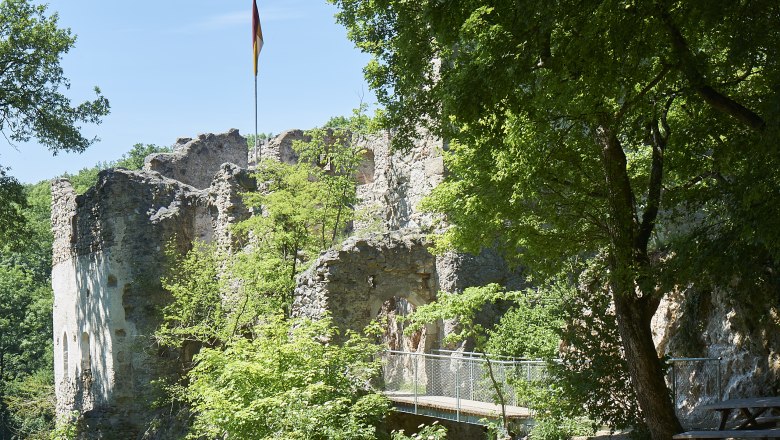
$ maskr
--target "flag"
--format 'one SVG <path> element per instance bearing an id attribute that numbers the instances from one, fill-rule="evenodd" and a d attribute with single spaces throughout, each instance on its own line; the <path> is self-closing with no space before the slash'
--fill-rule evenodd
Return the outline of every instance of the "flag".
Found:
<path id="1" fill-rule="evenodd" d="M 258 62 L 259 54 L 263 46 L 263 37 L 256 0 L 253 0 L 252 32 L 253 49 L 253 53 L 254 75 L 257 76 L 258 72 Z"/>

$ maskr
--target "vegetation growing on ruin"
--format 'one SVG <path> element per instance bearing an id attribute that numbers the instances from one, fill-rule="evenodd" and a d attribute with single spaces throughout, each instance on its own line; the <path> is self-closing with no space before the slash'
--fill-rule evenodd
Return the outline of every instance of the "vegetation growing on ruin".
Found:
<path id="1" fill-rule="evenodd" d="M 358 137 L 368 135 L 372 120 L 358 111 L 351 117 L 337 120 L 339 127 L 320 128 L 306 132 L 311 141 L 294 144 L 301 161 L 294 165 L 265 160 L 260 163 L 254 173 L 259 190 L 244 195 L 244 202 L 257 213 L 234 228 L 243 249 L 230 256 L 210 246 L 197 245 L 186 255 L 177 257 L 163 287 L 172 293 L 172 303 L 164 309 L 165 320 L 156 337 L 166 347 L 197 353 L 183 360 L 186 374 L 180 383 L 167 385 L 171 398 L 191 408 L 194 415 L 190 436 L 194 438 L 228 436 L 232 438 L 377 439 L 377 425 L 389 409 L 389 402 L 369 385 L 378 372 L 378 364 L 373 360 L 380 347 L 365 335 L 339 333 L 327 317 L 316 321 L 290 317 L 296 278 L 322 252 L 341 242 L 348 232 L 355 201 L 356 173 L 363 151 Z"/>

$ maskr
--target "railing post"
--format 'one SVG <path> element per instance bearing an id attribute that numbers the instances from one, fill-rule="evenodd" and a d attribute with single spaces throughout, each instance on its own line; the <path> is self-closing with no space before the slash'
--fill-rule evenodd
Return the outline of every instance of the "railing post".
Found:
<path id="1" fill-rule="evenodd" d="M 456 421 L 460 423 L 460 410 L 459 375 L 460 366 L 458 361 L 456 361 L 455 376 L 455 387 L 456 409 Z"/>
<path id="2" fill-rule="evenodd" d="M 413 354 L 414 362 L 414 379 L 413 383 L 414 389 L 414 413 L 418 415 L 418 366 L 419 356 Z"/>
<path id="3" fill-rule="evenodd" d="M 469 400 L 474 400 L 474 360 L 470 358 L 469 363 Z"/>
<path id="4" fill-rule="evenodd" d="M 674 402 L 673 403 L 676 411 L 677 405 L 677 397 L 676 376 L 676 362 L 672 360 L 671 364 L 672 370 L 672 389 Z"/>
<path id="5" fill-rule="evenodd" d="M 722 389 L 722 375 L 721 366 L 722 356 L 717 358 L 717 371 L 716 375 L 717 385 L 718 400 L 719 402 L 723 400 Z"/>

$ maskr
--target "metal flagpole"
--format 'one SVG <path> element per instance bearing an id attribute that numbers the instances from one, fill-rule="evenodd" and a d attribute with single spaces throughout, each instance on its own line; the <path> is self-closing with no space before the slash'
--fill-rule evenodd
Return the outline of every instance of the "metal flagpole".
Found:
<path id="1" fill-rule="evenodd" d="M 257 156 L 257 162 L 259 163 L 261 157 L 261 153 L 258 148 L 259 144 L 258 131 L 258 102 L 257 79 L 257 75 L 255 75 L 254 82 L 255 104 L 255 149 Z"/>

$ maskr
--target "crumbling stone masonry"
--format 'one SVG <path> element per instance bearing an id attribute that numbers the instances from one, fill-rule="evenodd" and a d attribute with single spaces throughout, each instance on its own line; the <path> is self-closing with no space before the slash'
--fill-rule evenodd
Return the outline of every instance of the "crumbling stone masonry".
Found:
<path id="1" fill-rule="evenodd" d="M 230 239 L 227 224 L 241 219 L 244 214 L 236 210 L 235 200 L 243 182 L 241 167 L 246 167 L 246 143 L 236 130 L 220 135 L 206 135 L 178 146 L 173 154 L 163 156 L 179 163 L 174 171 L 160 165 L 166 161 L 152 157 L 144 171 L 137 172 L 120 169 L 101 171 L 96 186 L 78 197 L 67 180 L 55 180 L 52 185 L 52 221 L 54 236 L 52 281 L 54 292 L 54 348 L 57 407 L 58 414 L 81 413 L 90 438 L 132 439 L 140 436 L 151 417 L 149 405 L 155 397 L 152 381 L 177 375 L 178 362 L 156 349 L 151 337 L 160 322 L 160 308 L 169 302 L 169 294 L 162 289 L 160 279 L 166 266 L 164 250 L 169 243 L 179 252 L 187 251 L 195 239 L 229 245 Z M 222 164 L 224 158 L 238 160 L 239 164 Z M 188 179 L 192 185 L 173 179 L 169 175 Z M 207 184 L 203 177 L 207 173 L 213 177 Z M 190 151 L 182 160 L 182 151 Z M 163 172 L 148 170 L 155 167 Z"/>

